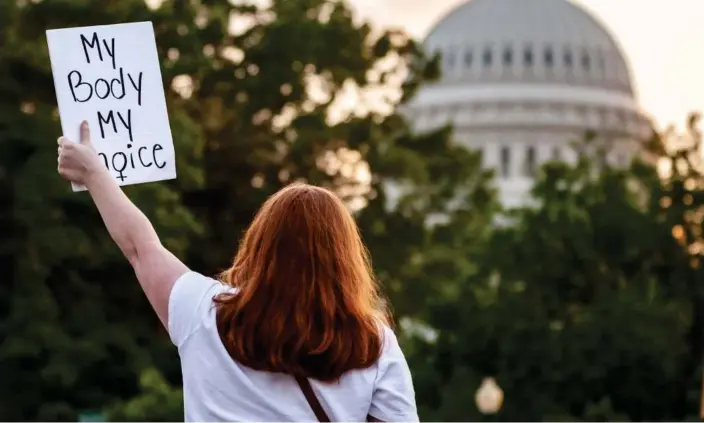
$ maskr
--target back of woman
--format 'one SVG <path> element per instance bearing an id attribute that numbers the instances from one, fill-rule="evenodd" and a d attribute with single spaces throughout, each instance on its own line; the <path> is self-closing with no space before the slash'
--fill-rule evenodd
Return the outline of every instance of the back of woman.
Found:
<path id="1" fill-rule="evenodd" d="M 327 190 L 297 183 L 281 190 L 264 204 L 245 234 L 234 262 L 218 281 L 188 272 L 175 283 L 169 302 L 169 332 L 181 355 L 187 420 L 266 421 L 311 420 L 316 417 L 293 376 L 309 377 L 315 395 L 329 418 L 338 421 L 365 421 L 369 416 L 382 421 L 417 421 L 410 373 L 393 332 L 388 328 L 387 314 L 371 273 L 369 261 L 355 223 L 340 200 Z"/>
<path id="2" fill-rule="evenodd" d="M 341 421 L 418 421 L 410 372 L 393 332 L 389 329 L 386 310 L 372 275 L 369 260 L 355 223 L 340 200 L 327 190 L 298 183 L 279 191 L 265 203 L 246 232 L 231 267 L 217 280 L 193 272 L 163 246 L 148 219 L 126 196 L 103 165 L 91 143 L 88 122 L 81 123 L 79 144 L 62 137 L 58 140 L 58 172 L 69 181 L 86 186 L 110 234 L 133 267 L 140 285 L 180 353 L 182 368 L 186 421 L 307 421 L 331 419 Z"/>
<path id="3" fill-rule="evenodd" d="M 233 360 L 221 340 L 217 326 L 217 309 L 213 307 L 211 298 L 227 290 L 223 284 L 195 273 L 188 273 L 177 282 L 171 294 L 169 330 L 174 344 L 178 346 L 182 365 L 186 421 L 315 421 L 316 417 L 292 375 L 252 369 Z M 312 387 L 322 407 L 332 421 L 365 421 L 370 416 L 383 421 L 417 421 L 413 389 L 409 371 L 393 332 L 387 328 L 383 330 L 384 345 L 379 359 L 367 368 L 347 371 L 337 380 L 330 382 L 311 380 Z"/>

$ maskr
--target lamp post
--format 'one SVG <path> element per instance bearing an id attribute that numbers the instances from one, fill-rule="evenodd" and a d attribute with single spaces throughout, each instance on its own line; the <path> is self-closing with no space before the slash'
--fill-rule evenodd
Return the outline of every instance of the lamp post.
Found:
<path id="1" fill-rule="evenodd" d="M 492 377 L 485 377 L 482 382 L 475 395 L 475 402 L 478 409 L 484 415 L 495 414 L 499 411 L 503 403 L 504 395 L 503 391 Z"/>

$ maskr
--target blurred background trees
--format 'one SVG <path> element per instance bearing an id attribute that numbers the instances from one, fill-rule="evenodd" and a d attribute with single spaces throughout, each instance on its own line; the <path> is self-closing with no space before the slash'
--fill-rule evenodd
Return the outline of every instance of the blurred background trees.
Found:
<path id="1" fill-rule="evenodd" d="M 55 140 L 60 131 L 44 31 L 53 28 L 149 20 L 154 23 L 178 161 L 178 180 L 126 188 L 129 196 L 151 217 L 166 245 L 197 270 L 211 275 L 229 265 L 240 235 L 263 200 L 285 184 L 300 179 L 335 189 L 352 208 L 374 259 L 375 271 L 391 300 L 414 377 L 422 420 L 681 420 L 697 416 L 704 346 L 704 294 L 701 262 L 702 182 L 696 117 L 676 149 L 666 148 L 676 133 L 664 133 L 646 147 L 666 170 L 662 178 L 653 164 L 634 162 L 628 169 L 604 168 L 585 156 L 576 164 L 552 163 L 544 167 L 534 190 L 537 205 L 509 213 L 510 225 L 494 225 L 500 210 L 491 187 L 492 173 L 479 169 L 480 155 L 453 144 L 451 127 L 415 135 L 394 108 L 412 96 L 416 87 L 437 74 L 437 61 L 423 56 L 415 42 L 397 31 L 380 32 L 358 22 L 343 2 L 319 0 L 275 0 L 265 9 L 219 1 L 164 0 L 157 9 L 139 0 L 56 0 L 37 2 L 0 2 L 0 376 L 0 420 L 75 420 L 96 411 L 113 420 L 170 421 L 183 418 L 178 357 L 86 195 L 74 193 L 55 173 Z M 482 416 L 473 403 L 475 391 L 486 376 L 495 377 L 505 393 L 504 405 L 496 416 Z"/>
<path id="2" fill-rule="evenodd" d="M 511 213 L 512 225 L 495 229 L 482 261 L 481 277 L 465 282 L 462 294 L 433 306 L 429 324 L 439 330 L 434 343 L 415 339 L 421 352 L 417 358 L 433 367 L 416 380 L 432 420 L 479 420 L 478 412 L 460 407 L 486 374 L 496 377 L 507 399 L 498 416 L 501 420 L 663 421 L 696 418 L 701 362 L 700 285 L 703 275 L 698 257 L 701 227 L 692 214 L 701 213 L 701 177 L 694 168 L 681 165 L 661 181 L 654 167 L 636 162 L 627 169 L 596 167 L 598 162 L 584 157 L 575 164 L 551 163 L 544 167 L 533 191 L 538 205 Z M 664 165 L 696 151 L 698 136 L 684 149 L 669 153 Z M 664 154 L 660 138 L 655 138 L 651 148 Z"/>

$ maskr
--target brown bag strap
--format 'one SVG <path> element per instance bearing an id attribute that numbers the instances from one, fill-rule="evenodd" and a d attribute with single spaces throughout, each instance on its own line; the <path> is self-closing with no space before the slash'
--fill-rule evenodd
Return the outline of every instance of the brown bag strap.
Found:
<path id="1" fill-rule="evenodd" d="M 314 412 L 319 422 L 330 422 L 330 420 L 316 396 L 308 379 L 297 375 L 295 378 L 309 405 Z M 367 418 L 367 422 L 381 422 L 383 421 L 368 414 Z"/>
<path id="2" fill-rule="evenodd" d="M 305 377 L 300 376 L 296 376 L 295 378 L 309 405 L 312 409 L 316 416 L 319 422 L 331 422 L 328 416 L 324 410 L 313 390 L 309 380 Z"/>

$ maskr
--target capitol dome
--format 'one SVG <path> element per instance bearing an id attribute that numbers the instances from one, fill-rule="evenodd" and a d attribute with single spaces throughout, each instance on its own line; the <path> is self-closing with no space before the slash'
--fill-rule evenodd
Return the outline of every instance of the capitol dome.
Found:
<path id="1" fill-rule="evenodd" d="M 502 201 L 509 206 L 524 204 L 532 184 L 535 170 L 542 162 L 550 160 L 575 161 L 576 153 L 570 146 L 571 142 L 583 139 L 587 131 L 597 134 L 602 145 L 608 145 L 610 161 L 624 166 L 639 150 L 639 141 L 650 136 L 650 125 L 637 104 L 627 60 L 617 42 L 594 17 L 568 0 L 470 0 L 451 11 L 431 30 L 424 43 L 427 54 L 441 54 L 441 79 L 423 86 L 404 110 L 418 130 L 428 130 L 450 123 L 455 127 L 455 140 L 482 152 L 485 166 L 497 169 L 497 181 Z"/>
<path id="2" fill-rule="evenodd" d="M 477 83 L 496 81 L 539 81 L 605 88 L 632 94 L 629 71 L 620 49 L 607 31 L 592 16 L 566 0 L 473 0 L 460 6 L 439 22 L 426 39 L 425 46 L 431 52 L 442 52 L 444 59 L 443 66 L 448 78 L 464 80 Z"/>

